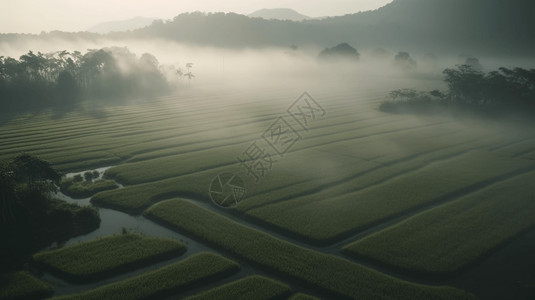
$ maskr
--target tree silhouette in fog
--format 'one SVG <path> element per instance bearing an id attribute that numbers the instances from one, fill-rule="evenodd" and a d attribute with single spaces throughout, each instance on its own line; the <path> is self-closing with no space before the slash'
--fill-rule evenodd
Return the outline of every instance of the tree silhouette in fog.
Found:
<path id="1" fill-rule="evenodd" d="M 356 61 L 359 60 L 360 55 L 357 50 L 347 43 L 341 43 L 334 47 L 325 49 L 319 53 L 318 58 L 323 61 L 337 61 L 343 59 L 348 60 L 352 60 Z"/>
<path id="2" fill-rule="evenodd" d="M 145 53 L 139 59 L 126 48 L 107 48 L 103 49 L 91 49 L 86 53 L 62 51 L 47 54 L 30 52 L 21 56 L 18 60 L 10 57 L 0 57 L 0 106 L 3 112 L 13 112 L 36 111 L 48 108 L 58 110 L 71 108 L 78 103 L 85 100 L 105 102 L 109 102 L 132 97 L 145 97 L 163 94 L 169 91 L 170 87 L 164 75 L 160 70 L 160 65 L 158 61 L 153 55 Z"/>
<path id="3" fill-rule="evenodd" d="M 483 71 L 483 67 L 480 62 L 478 58 L 469 56 L 471 57 L 467 57 L 464 63 L 464 65 L 468 65 L 468 66 L 472 67 L 473 70 L 478 71 Z"/>
<path id="4" fill-rule="evenodd" d="M 535 69 L 513 68 L 515 69 L 503 68 L 486 73 L 482 72 L 478 66 L 463 64 L 443 71 L 448 88 L 447 92 L 437 91 L 426 92 L 404 89 L 391 92 L 388 100 L 381 104 L 380 109 L 384 111 L 393 112 L 409 111 L 418 112 L 424 112 L 435 111 L 441 107 L 450 109 L 457 108 L 494 115 L 498 115 L 511 112 L 526 115 L 531 118 L 535 110 Z"/>
<path id="5" fill-rule="evenodd" d="M 411 57 L 409 53 L 404 51 L 400 51 L 395 55 L 394 59 L 396 66 L 397 66 L 405 70 L 414 70 L 416 67 L 416 63 Z"/>
<path id="6" fill-rule="evenodd" d="M 193 77 L 195 77 L 193 73 L 191 71 L 192 66 L 193 68 L 193 63 L 188 63 L 186 64 L 187 72 L 182 75 L 188 78 L 188 82 L 190 82 Z"/>
<path id="7" fill-rule="evenodd" d="M 13 268 L 19 268 L 28 255 L 51 243 L 64 241 L 73 236 L 89 232 L 97 228 L 100 223 L 100 218 L 96 209 L 89 206 L 83 207 L 53 199 L 54 192 L 62 174 L 55 170 L 50 163 L 35 156 L 23 153 L 9 160 L 0 160 L 0 242 L 0 271 Z"/>

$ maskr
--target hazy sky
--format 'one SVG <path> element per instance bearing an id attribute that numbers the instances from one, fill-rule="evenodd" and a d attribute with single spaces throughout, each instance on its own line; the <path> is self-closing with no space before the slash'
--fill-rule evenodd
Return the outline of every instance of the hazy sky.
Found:
<path id="1" fill-rule="evenodd" d="M 197 11 L 215 12 L 219 11 L 246 14 L 264 8 L 291 8 L 301 13 L 312 17 L 341 15 L 379 8 L 393 0 L 224 0 L 94 0 L 2 0 L 2 9 L 0 9 L 0 32 L 35 33 L 54 30 L 71 31 L 80 31 L 102 22 L 128 19 L 138 16 L 170 19 L 182 12 Z"/>

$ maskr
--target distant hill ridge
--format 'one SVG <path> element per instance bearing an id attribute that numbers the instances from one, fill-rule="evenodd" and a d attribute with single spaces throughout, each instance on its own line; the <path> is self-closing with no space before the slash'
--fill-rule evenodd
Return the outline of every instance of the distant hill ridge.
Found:
<path id="1" fill-rule="evenodd" d="M 104 33 L 125 31 L 138 29 L 149 25 L 156 19 L 152 18 L 138 17 L 134 18 L 120 21 L 113 21 L 100 23 L 92 27 L 87 30 L 89 32 L 105 34 Z"/>
<path id="2" fill-rule="evenodd" d="M 149 26 L 128 32 L 117 32 L 108 34 L 110 38 L 139 38 L 146 39 L 157 38 L 202 45 L 237 48 L 252 47 L 291 46 L 313 45 L 323 48 L 330 47 L 345 42 L 355 47 L 358 51 L 378 49 L 386 49 L 394 52 L 403 51 L 423 55 L 428 53 L 454 55 L 465 53 L 476 56 L 490 55 L 535 57 L 535 0 L 395 0 L 385 6 L 375 10 L 341 16 L 291 22 L 274 19 L 252 18 L 234 13 L 206 13 L 198 12 L 181 14 L 168 21 L 156 20 Z M 13 39 L 21 37 L 14 35 L 0 35 L 0 39 Z M 88 33 L 68 33 L 74 36 L 83 36 Z"/>
<path id="3" fill-rule="evenodd" d="M 305 15 L 301 14 L 296 11 L 292 9 L 286 8 L 275 8 L 273 9 L 263 9 L 253 12 L 247 16 L 252 18 L 257 17 L 269 20 L 271 19 L 280 20 L 284 20 L 299 21 L 313 19 Z"/>
<path id="4" fill-rule="evenodd" d="M 293 45 L 313 44 L 323 47 L 331 47 L 345 41 L 359 49 L 387 48 L 396 51 L 404 50 L 425 53 L 480 53 L 534 56 L 535 49 L 535 0 L 395 0 L 376 10 L 317 20 L 306 20 L 290 23 L 283 21 L 252 18 L 232 13 L 191 13 L 178 15 L 172 21 L 164 22 L 138 30 L 134 34 L 141 37 L 152 37 L 157 36 L 182 41 L 219 46 L 236 47 L 284 46 Z"/>

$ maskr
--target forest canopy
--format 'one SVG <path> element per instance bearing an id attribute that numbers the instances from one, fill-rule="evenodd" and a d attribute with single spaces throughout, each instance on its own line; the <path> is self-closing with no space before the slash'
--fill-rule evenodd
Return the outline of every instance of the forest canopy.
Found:
<path id="1" fill-rule="evenodd" d="M 435 90 L 428 92 L 418 91 L 411 89 L 404 89 L 392 91 L 389 95 L 389 99 L 380 105 L 380 110 L 388 112 L 421 112 L 425 113 L 455 109 L 497 116 L 506 113 L 521 113 L 531 118 L 535 112 L 535 69 L 516 68 L 512 69 L 502 67 L 497 70 L 485 73 L 477 65 L 463 64 L 453 68 L 448 68 L 443 71 L 448 90 L 444 91 Z"/>
<path id="2" fill-rule="evenodd" d="M 146 53 L 138 57 L 126 48 L 116 48 L 90 49 L 84 54 L 78 51 L 71 52 L 65 51 L 59 51 L 51 53 L 29 52 L 18 59 L 0 56 L 0 106 L 5 113 L 36 111 L 51 108 L 55 110 L 68 110 L 82 101 L 96 101 L 107 102 L 136 97 L 148 97 L 161 95 L 169 92 L 171 87 L 159 62 L 153 55 Z"/>
<path id="3" fill-rule="evenodd" d="M 62 174 L 53 168 L 50 163 L 35 156 L 23 153 L 9 160 L 0 160 L 0 241 L 0 272 L 12 268 L 18 268 L 28 255 L 54 242 L 63 242 L 72 237 L 90 232 L 99 227 L 100 223 L 100 217 L 95 207 L 72 204 L 54 198 Z"/>

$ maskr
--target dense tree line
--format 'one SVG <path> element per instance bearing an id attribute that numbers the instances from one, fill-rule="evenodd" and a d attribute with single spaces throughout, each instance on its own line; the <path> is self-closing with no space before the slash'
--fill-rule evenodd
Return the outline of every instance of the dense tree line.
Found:
<path id="1" fill-rule="evenodd" d="M 384 111 L 393 112 L 409 111 L 414 112 L 426 112 L 443 108 L 454 108 L 495 115 L 513 112 L 527 114 L 531 116 L 535 113 L 535 69 L 513 68 L 515 69 L 503 68 L 486 73 L 482 72 L 479 62 L 470 64 L 465 64 L 443 71 L 448 88 L 448 91 L 437 91 L 423 92 L 410 89 L 398 90 L 391 92 L 388 100 L 381 104 L 380 109 Z"/>
<path id="2" fill-rule="evenodd" d="M 40 110 L 48 108 L 59 109 L 67 109 L 83 100 L 98 101 L 108 101 L 132 97 L 143 97 L 157 95 L 165 93 L 169 90 L 169 85 L 162 71 L 158 61 L 153 55 L 146 53 L 138 58 L 126 48 L 89 49 L 87 53 L 61 51 L 44 54 L 40 52 L 36 53 L 31 51 L 23 55 L 18 59 L 0 56 L 0 106 L 3 112 L 19 112 Z"/>
<path id="3" fill-rule="evenodd" d="M 519 109 L 524 109 L 533 110 L 535 107 L 535 69 L 528 70 L 521 68 L 507 69 L 509 68 L 499 68 L 499 70 L 490 72 L 486 74 L 470 65 L 462 65 L 455 69 L 447 69 L 443 72 L 446 76 L 445 80 L 448 84 L 449 92 L 445 100 L 467 105 L 490 107 L 513 107 Z"/>
<path id="4" fill-rule="evenodd" d="M 28 255 L 51 243 L 64 241 L 71 237 L 89 232 L 99 227 L 100 221 L 97 209 L 90 207 L 82 207 L 60 200 L 52 199 L 62 174 L 53 169 L 49 163 L 34 156 L 22 154 L 10 160 L 0 162 L 0 272 L 7 269 L 19 267 Z"/>

